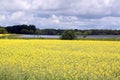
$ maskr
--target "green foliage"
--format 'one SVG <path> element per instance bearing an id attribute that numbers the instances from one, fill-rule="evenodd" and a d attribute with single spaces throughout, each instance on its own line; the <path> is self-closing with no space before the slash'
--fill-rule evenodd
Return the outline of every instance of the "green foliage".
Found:
<path id="1" fill-rule="evenodd" d="M 34 34 L 34 31 L 32 30 L 22 29 L 21 32 L 23 34 Z"/>
<path id="2" fill-rule="evenodd" d="M 77 30 L 76 35 L 82 35 L 82 32 L 78 31 Z"/>
<path id="3" fill-rule="evenodd" d="M 72 40 L 77 39 L 77 37 L 75 31 L 71 30 L 67 30 L 63 32 L 61 36 L 61 39 L 66 40 Z"/>
<path id="4" fill-rule="evenodd" d="M 85 38 L 92 33 L 89 29 L 87 32 L 86 30 L 83 34 L 83 38 Z"/>
<path id="5" fill-rule="evenodd" d="M 37 35 L 41 35 L 42 31 L 38 29 L 37 29 L 35 33 Z"/>
<path id="6" fill-rule="evenodd" d="M 1 27 L 0 28 L 0 34 L 4 34 L 8 33 L 6 29 Z"/>
<path id="7" fill-rule="evenodd" d="M 34 34 L 35 32 L 33 30 L 29 30 L 29 34 Z"/>
<path id="8" fill-rule="evenodd" d="M 22 34 L 35 34 L 36 28 L 36 26 L 34 25 L 28 25 L 22 24 L 24 25 L 18 25 L 10 26 L 6 27 L 6 29 L 9 33 Z"/>
<path id="9" fill-rule="evenodd" d="M 88 34 L 87 32 L 84 32 L 83 35 L 84 38 L 86 38 Z"/>

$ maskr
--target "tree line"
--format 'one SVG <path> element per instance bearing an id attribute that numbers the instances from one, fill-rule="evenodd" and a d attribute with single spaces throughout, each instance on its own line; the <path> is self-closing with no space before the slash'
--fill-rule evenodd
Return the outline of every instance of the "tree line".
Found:
<path id="1" fill-rule="evenodd" d="M 18 25 L 8 26 L 4 27 L 0 26 L 0 33 L 10 33 L 14 34 L 12 33 L 17 34 L 29 34 L 44 35 L 63 35 L 61 34 L 65 31 L 70 31 L 70 28 L 69 30 L 59 29 L 39 29 L 35 27 L 37 26 L 33 25 L 28 25 L 22 24 L 24 25 Z M 77 34 L 75 35 L 84 35 L 84 37 L 88 35 L 120 35 L 120 30 L 110 30 L 100 29 L 102 30 L 98 29 L 85 30 L 73 29 L 75 30 L 71 30 L 73 31 Z"/>

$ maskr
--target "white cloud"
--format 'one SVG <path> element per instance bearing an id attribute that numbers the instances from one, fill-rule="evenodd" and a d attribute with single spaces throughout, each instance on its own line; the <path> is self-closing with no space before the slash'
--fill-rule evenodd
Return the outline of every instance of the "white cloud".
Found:
<path id="1" fill-rule="evenodd" d="M 5 20 L 6 19 L 5 15 L 0 15 L 0 22 Z"/>
<path id="2" fill-rule="evenodd" d="M 51 20 L 53 23 L 58 24 L 60 23 L 59 17 L 55 16 L 57 15 L 52 15 Z"/>
<path id="3" fill-rule="evenodd" d="M 10 20 L 17 20 L 25 17 L 25 13 L 20 11 L 13 13 L 10 18 L 12 19 Z"/>
<path id="4" fill-rule="evenodd" d="M 1 0 L 0 3 L 0 5 L 3 7 L 0 7 L 0 10 L 2 10 L 5 11 L 3 10 L 10 11 L 23 10 L 28 10 L 31 6 L 27 0 Z"/>
<path id="5" fill-rule="evenodd" d="M 45 10 L 52 9 L 56 9 L 60 7 L 60 0 L 34 0 L 30 3 L 33 3 L 30 5 L 34 5 L 30 7 L 33 9 L 38 9 Z"/>
<path id="6" fill-rule="evenodd" d="M 34 24 L 38 27 L 47 28 L 78 28 L 82 29 L 87 28 L 105 28 L 118 29 L 120 25 L 120 11 L 119 9 L 120 5 L 120 1 L 118 0 L 1 0 L 0 3 L 1 7 L 0 8 L 0 23 L 4 25 L 10 25 L 26 23 L 27 24 Z M 113 26 L 118 26 L 116 27 L 112 27 Z M 109 27 L 110 25 L 111 27 Z"/>

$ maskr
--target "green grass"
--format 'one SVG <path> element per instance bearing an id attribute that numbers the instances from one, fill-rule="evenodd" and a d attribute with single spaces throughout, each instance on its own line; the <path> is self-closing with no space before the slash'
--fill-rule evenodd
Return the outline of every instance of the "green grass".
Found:
<path id="1" fill-rule="evenodd" d="M 77 40 L 90 40 L 97 41 L 95 40 L 100 41 L 120 41 L 120 38 L 81 38 Z"/>
<path id="2" fill-rule="evenodd" d="M 0 36 L 0 39 L 17 39 L 19 35 L 20 37 L 20 34 L 19 34 L 10 34 L 8 35 Z"/>

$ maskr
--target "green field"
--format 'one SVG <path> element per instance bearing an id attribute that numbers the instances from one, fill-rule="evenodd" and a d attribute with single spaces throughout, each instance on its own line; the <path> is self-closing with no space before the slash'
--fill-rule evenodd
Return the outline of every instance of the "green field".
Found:
<path id="1" fill-rule="evenodd" d="M 120 42 L 118 41 L 105 41 L 79 40 L 72 40 L 74 41 L 66 40 L 33 40 L 35 39 L 27 40 L 18 40 L 20 39 L 13 40 L 1 39 L 0 42 L 0 80 L 120 80 Z"/>

